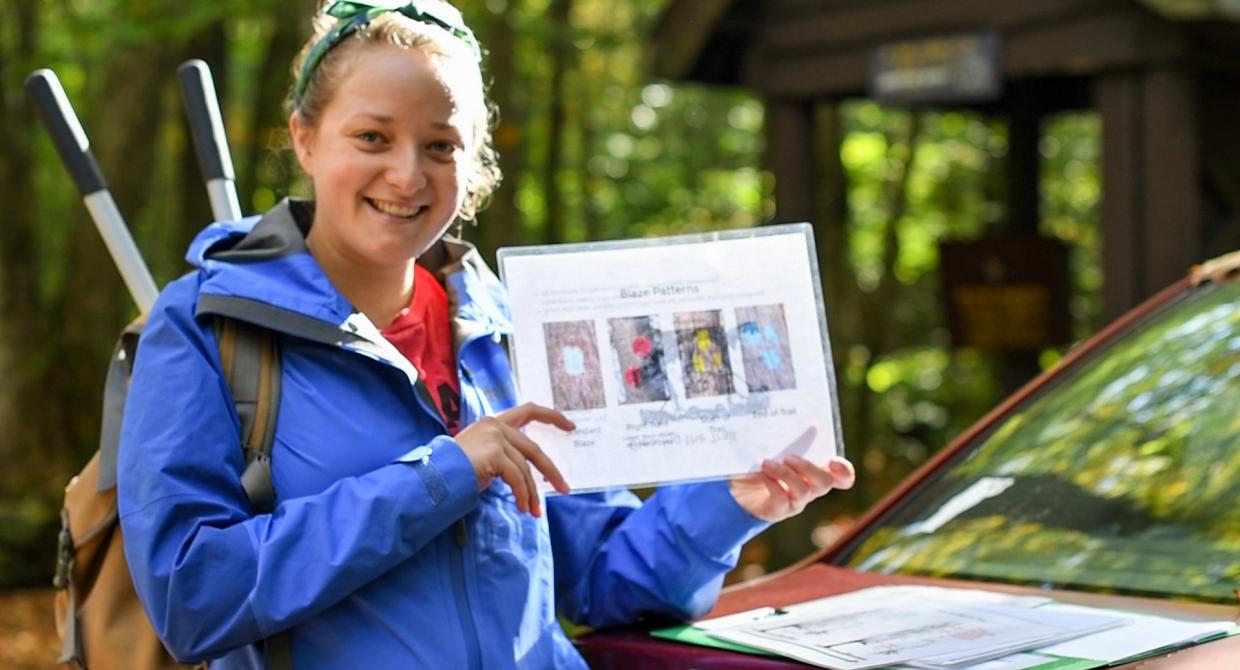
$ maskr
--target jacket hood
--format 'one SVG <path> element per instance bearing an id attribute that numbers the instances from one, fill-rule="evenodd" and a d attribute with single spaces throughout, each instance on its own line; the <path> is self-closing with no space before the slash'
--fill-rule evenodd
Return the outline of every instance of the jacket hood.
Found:
<path id="1" fill-rule="evenodd" d="M 275 330 L 336 343 L 349 340 L 349 324 L 362 316 L 332 283 L 310 253 L 305 241 L 313 220 L 313 202 L 285 199 L 261 216 L 209 224 L 192 242 L 185 258 L 203 274 L 197 315 L 217 314 L 248 321 Z M 448 293 L 457 347 L 479 334 L 509 334 L 512 329 L 502 285 L 472 245 L 445 237 L 417 261 L 436 275 Z"/>

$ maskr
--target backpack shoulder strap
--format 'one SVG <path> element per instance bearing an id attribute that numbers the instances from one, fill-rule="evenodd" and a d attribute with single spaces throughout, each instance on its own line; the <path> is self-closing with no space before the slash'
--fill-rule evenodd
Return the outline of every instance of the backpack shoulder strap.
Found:
<path id="1" fill-rule="evenodd" d="M 241 433 L 246 465 L 240 480 L 254 513 L 265 513 L 274 510 L 275 493 L 271 472 L 271 454 L 279 405 L 281 377 L 281 356 L 278 336 L 271 330 L 225 317 L 216 316 L 214 327 L 225 376 L 241 421 Z"/>
<path id="2" fill-rule="evenodd" d="M 143 313 L 125 327 L 118 339 L 110 360 L 105 383 L 101 424 L 99 454 L 100 458 L 97 491 L 102 492 L 115 487 L 117 479 L 117 465 L 122 421 L 129 384 L 140 335 L 148 315 Z"/>
<path id="3" fill-rule="evenodd" d="M 275 493 L 271 470 L 271 457 L 280 400 L 282 360 L 278 335 L 269 329 L 222 316 L 216 316 L 214 326 L 225 376 L 241 421 L 241 433 L 246 465 L 240 480 L 254 514 L 272 512 L 275 504 Z M 293 670 L 291 635 L 286 631 L 264 640 L 263 646 L 271 670 Z"/>

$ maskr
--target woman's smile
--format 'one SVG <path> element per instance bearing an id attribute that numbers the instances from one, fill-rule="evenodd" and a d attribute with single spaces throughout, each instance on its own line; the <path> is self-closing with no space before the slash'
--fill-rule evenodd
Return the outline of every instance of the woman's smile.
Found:
<path id="1" fill-rule="evenodd" d="M 428 209 L 429 205 L 403 205 L 395 202 L 370 198 L 364 198 L 365 202 L 380 213 L 392 217 L 406 221 L 412 221 Z"/>

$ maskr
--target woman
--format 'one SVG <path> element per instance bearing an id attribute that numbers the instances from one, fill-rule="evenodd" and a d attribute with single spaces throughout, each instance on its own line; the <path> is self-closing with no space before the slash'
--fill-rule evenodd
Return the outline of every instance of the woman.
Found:
<path id="1" fill-rule="evenodd" d="M 572 421 L 550 408 L 518 403 L 502 338 L 510 329 L 501 286 L 471 248 L 442 236 L 453 222 L 470 218 L 498 181 L 476 44 L 453 7 L 423 1 L 396 7 L 337 2 L 327 10 L 299 60 L 289 125 L 296 157 L 314 184 L 315 203 L 286 200 L 260 217 L 210 225 L 192 245 L 188 256 L 198 269 L 164 290 L 143 333 L 123 428 L 119 493 L 126 552 L 140 597 L 164 643 L 181 660 L 211 660 L 213 668 L 264 668 L 264 649 L 291 649 L 296 668 L 392 667 L 509 668 L 585 667 L 557 623 L 556 611 L 591 627 L 628 623 L 644 616 L 687 618 L 709 610 L 744 541 L 828 490 L 852 486 L 852 467 L 838 458 L 822 468 L 792 456 L 739 480 L 663 488 L 643 504 L 628 491 L 559 496 L 543 502 L 532 483 L 531 464 L 564 493 L 569 489 L 553 464 L 519 429 L 533 420 L 572 430 Z M 211 323 L 216 314 L 249 321 L 279 333 L 283 349 L 282 391 L 272 461 L 277 504 L 270 514 L 251 514 L 242 487 L 239 423 L 223 378 Z"/>

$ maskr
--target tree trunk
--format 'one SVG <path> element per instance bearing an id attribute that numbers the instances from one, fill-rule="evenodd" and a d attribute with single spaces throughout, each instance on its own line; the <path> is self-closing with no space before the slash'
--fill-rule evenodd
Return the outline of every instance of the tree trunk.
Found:
<path id="1" fill-rule="evenodd" d="M 566 74 L 572 54 L 570 18 L 574 0 L 552 0 L 549 12 L 555 34 L 551 54 L 551 76 L 549 86 L 549 112 L 547 138 L 548 143 L 544 177 L 546 212 L 544 239 L 546 243 L 553 244 L 565 241 L 566 233 L 563 212 L 563 190 L 560 183 L 560 175 L 564 168 L 564 139 L 567 114 L 567 97 L 565 87 Z"/>
<path id="2" fill-rule="evenodd" d="M 862 295 L 862 317 L 863 341 L 869 343 L 870 350 L 865 370 L 867 376 L 871 365 L 896 347 L 890 307 L 898 303 L 900 288 L 895 272 L 900 252 L 899 223 L 907 209 L 908 185 L 915 157 L 916 146 L 921 134 L 921 112 L 913 112 L 910 116 L 906 139 L 907 153 L 897 157 L 897 171 L 887 183 L 885 197 L 887 214 L 883 231 L 882 271 L 878 285 L 870 295 Z M 858 406 L 855 420 L 868 435 L 872 428 L 874 396 L 864 381 L 858 399 Z M 862 462 L 858 464 L 864 470 L 875 446 L 867 438 L 863 438 Z M 868 486 L 864 489 L 873 493 L 889 490 L 887 486 Z M 860 500 L 865 507 L 874 500 Z M 896 138 L 888 137 L 888 145 L 892 144 Z"/>
<path id="3" fill-rule="evenodd" d="M 598 141 L 598 133 L 591 121 L 589 112 L 598 98 L 583 67 L 578 70 L 579 105 L 580 113 L 577 124 L 580 145 L 579 161 L 575 168 L 582 200 L 581 212 L 584 220 L 585 236 L 586 241 L 598 241 L 604 239 L 605 233 L 604 224 L 595 197 L 599 180 L 590 173 L 588 162 Z"/>
<path id="4" fill-rule="evenodd" d="M 516 64 L 516 35 L 514 24 L 520 3 L 513 0 L 502 13 L 495 15 L 486 28 L 489 50 L 488 63 L 491 103 L 498 108 L 498 122 L 494 130 L 494 143 L 499 155 L 499 164 L 504 179 L 492 197 L 489 205 L 477 218 L 478 229 L 474 236 L 484 257 L 491 261 L 498 247 L 518 244 L 524 241 L 523 229 L 524 221 L 516 200 L 525 163 L 522 151 L 522 136 L 523 120 L 517 112 L 520 108 L 518 97 L 519 85 Z"/>
<path id="5" fill-rule="evenodd" d="M 285 104 L 291 85 L 290 65 L 304 41 L 309 38 L 309 20 L 317 6 L 316 0 L 292 0 L 278 5 L 259 76 L 259 81 L 246 126 L 249 134 L 238 141 L 237 156 L 243 159 L 238 166 L 238 194 L 243 213 L 252 214 L 269 203 L 254 200 L 260 183 L 273 187 L 277 198 L 286 194 L 297 174 L 297 166 L 286 146 L 288 110 Z"/>
<path id="6" fill-rule="evenodd" d="M 5 433 L 0 443 L 0 457 L 6 465 L 0 478 L 0 499 L 8 497 L 28 484 L 32 464 L 42 459 L 39 436 L 56 424 L 47 419 L 48 398 L 39 389 L 51 363 L 41 354 L 47 325 L 41 313 L 40 264 L 36 232 L 37 216 L 34 194 L 32 141 L 38 133 L 22 83 L 35 58 L 39 5 L 35 3 L 4 3 L 0 8 L 0 21 L 15 27 L 0 34 L 15 36 L 14 43 L 0 43 L 0 202 L 4 203 L 5 221 L 0 227 L 0 381 L 0 429 Z"/>
<path id="7" fill-rule="evenodd" d="M 829 102 L 818 105 L 814 113 L 815 152 L 818 157 L 818 177 L 817 198 L 815 203 L 817 251 L 826 305 L 841 417 L 850 418 L 857 416 L 862 397 L 870 392 L 864 383 L 850 384 L 846 378 L 853 347 L 862 344 L 861 296 L 849 251 L 848 176 L 841 159 L 843 136 L 841 102 Z M 860 422 L 845 420 L 841 427 L 846 453 L 855 459 L 870 439 L 868 427 Z M 849 496 L 849 503 L 853 511 L 861 511 L 855 496 Z"/>

